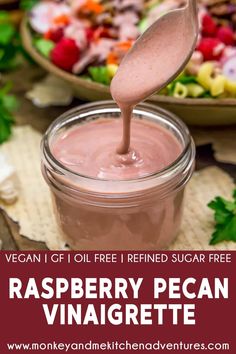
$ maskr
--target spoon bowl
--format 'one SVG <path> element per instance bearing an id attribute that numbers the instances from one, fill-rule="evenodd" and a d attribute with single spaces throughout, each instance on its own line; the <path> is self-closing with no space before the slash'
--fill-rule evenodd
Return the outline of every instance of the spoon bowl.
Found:
<path id="1" fill-rule="evenodd" d="M 115 101 L 121 103 L 134 105 L 159 91 L 179 75 L 186 65 L 190 58 L 195 48 L 198 36 L 198 29 L 197 6 L 196 0 L 188 0 L 185 7 L 171 11 L 161 17 L 141 35 L 122 61 L 118 70 L 111 84 L 111 92 Z"/>

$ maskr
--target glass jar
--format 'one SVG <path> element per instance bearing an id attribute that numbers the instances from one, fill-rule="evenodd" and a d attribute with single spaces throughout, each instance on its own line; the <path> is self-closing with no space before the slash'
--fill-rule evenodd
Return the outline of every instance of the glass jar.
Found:
<path id="1" fill-rule="evenodd" d="M 182 146 L 182 152 L 176 161 L 163 170 L 145 177 L 132 180 L 103 180 L 81 175 L 71 171 L 56 160 L 51 151 L 51 147 L 54 140 L 59 134 L 76 125 L 92 119 L 103 118 L 120 118 L 120 111 L 113 101 L 104 101 L 80 106 L 65 113 L 52 123 L 42 140 L 42 173 L 51 190 L 56 217 L 63 236 L 70 247 L 76 250 L 158 250 L 168 247 L 175 238 L 179 230 L 182 218 L 184 189 L 194 170 L 195 147 L 188 129 L 184 123 L 170 112 L 149 104 L 143 103 L 137 106 L 132 114 L 136 117 L 149 120 L 166 128 L 176 137 Z"/>

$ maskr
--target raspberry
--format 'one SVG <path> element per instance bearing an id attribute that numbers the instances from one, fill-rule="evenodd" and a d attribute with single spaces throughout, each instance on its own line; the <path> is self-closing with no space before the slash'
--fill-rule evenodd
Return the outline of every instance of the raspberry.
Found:
<path id="1" fill-rule="evenodd" d="M 52 51 L 51 54 L 51 59 L 54 64 L 59 67 L 67 71 L 71 71 L 75 63 L 79 60 L 80 54 L 80 50 L 77 46 L 74 40 L 69 38 L 62 38 L 56 45 Z"/>
<path id="2" fill-rule="evenodd" d="M 232 29 L 230 27 L 224 26 L 225 27 L 220 27 L 217 32 L 217 38 L 221 40 L 224 44 L 229 45 L 234 45 L 234 33 Z"/>
<path id="3" fill-rule="evenodd" d="M 210 37 L 214 37 L 216 35 L 217 31 L 217 26 L 214 20 L 210 15 L 206 14 L 205 14 L 202 20 L 202 32 L 203 36 Z"/>
<path id="4" fill-rule="evenodd" d="M 60 41 L 62 39 L 63 35 L 63 28 L 59 28 L 55 30 L 50 30 L 46 33 L 44 37 L 47 39 L 51 40 L 56 43 Z"/>
<path id="5" fill-rule="evenodd" d="M 207 37 L 209 38 L 203 38 L 200 42 L 197 48 L 203 55 L 205 61 L 212 60 L 219 60 L 221 57 L 225 46 L 224 45 L 218 38 L 211 38 Z"/>

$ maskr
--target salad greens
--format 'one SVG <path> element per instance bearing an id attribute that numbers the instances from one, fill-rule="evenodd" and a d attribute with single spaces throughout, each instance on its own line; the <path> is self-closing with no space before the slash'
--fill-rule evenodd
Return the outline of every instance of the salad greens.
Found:
<path id="1" fill-rule="evenodd" d="M 111 81 L 111 80 L 107 66 L 100 66 L 94 67 L 96 66 L 90 66 L 88 69 L 88 71 L 93 81 L 95 81 L 102 84 L 109 85 Z"/>
<path id="2" fill-rule="evenodd" d="M 51 51 L 55 46 L 55 43 L 53 41 L 41 38 L 36 38 L 34 42 L 35 46 L 39 52 L 40 53 L 44 56 L 44 57 L 49 58 Z"/>

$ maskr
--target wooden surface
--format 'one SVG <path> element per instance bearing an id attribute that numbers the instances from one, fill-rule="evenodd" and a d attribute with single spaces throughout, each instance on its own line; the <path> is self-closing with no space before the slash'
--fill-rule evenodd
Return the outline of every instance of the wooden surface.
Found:
<path id="1" fill-rule="evenodd" d="M 14 89 L 15 93 L 19 98 L 21 102 L 20 108 L 16 115 L 16 123 L 20 125 L 29 124 L 42 133 L 46 130 L 49 125 L 58 115 L 71 107 L 52 107 L 44 109 L 40 109 L 34 106 L 30 101 L 25 98 L 25 92 L 31 88 L 33 84 L 42 79 L 45 74 L 41 69 L 33 66 L 29 67 L 27 66 L 3 77 L 3 81 L 11 80 L 14 84 Z M 18 225 L 12 222 L 3 211 L 0 210 L 0 239 L 2 242 L 2 250 L 44 250 L 48 248 L 42 243 L 32 241 L 20 235 Z M 201 169 L 208 166 L 216 165 L 222 168 L 232 176 L 236 181 L 236 165 L 224 164 L 216 162 L 213 156 L 213 152 L 210 144 L 197 148 L 197 169 Z M 75 99 L 72 105 L 72 107 L 81 103 Z"/>

